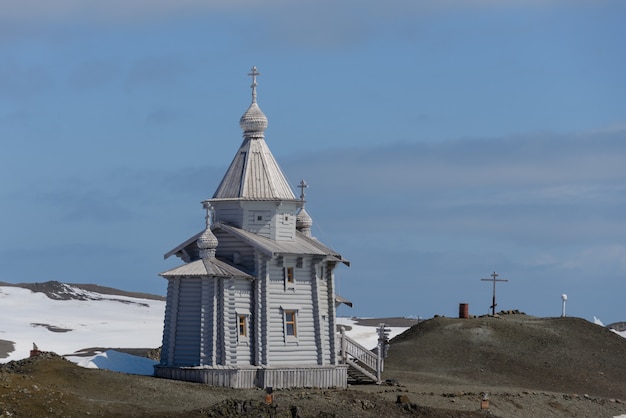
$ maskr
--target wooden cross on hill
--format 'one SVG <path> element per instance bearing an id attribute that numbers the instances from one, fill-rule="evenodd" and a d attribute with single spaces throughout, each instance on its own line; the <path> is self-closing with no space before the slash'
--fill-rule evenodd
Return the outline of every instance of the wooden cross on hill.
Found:
<path id="1" fill-rule="evenodd" d="M 495 271 L 491 274 L 492 279 L 487 279 L 483 278 L 480 280 L 485 281 L 492 281 L 493 283 L 492 305 L 491 307 L 492 311 L 492 315 L 496 316 L 495 315 L 496 299 L 496 282 L 508 282 L 508 280 L 506 279 L 497 279 L 498 275 Z"/>

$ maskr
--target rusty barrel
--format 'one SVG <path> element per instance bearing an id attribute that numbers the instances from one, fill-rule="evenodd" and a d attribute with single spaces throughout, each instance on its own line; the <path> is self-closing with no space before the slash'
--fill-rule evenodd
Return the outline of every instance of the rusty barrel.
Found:
<path id="1" fill-rule="evenodd" d="M 459 306 L 459 318 L 465 319 L 469 318 L 469 307 L 467 303 L 460 303 Z"/>

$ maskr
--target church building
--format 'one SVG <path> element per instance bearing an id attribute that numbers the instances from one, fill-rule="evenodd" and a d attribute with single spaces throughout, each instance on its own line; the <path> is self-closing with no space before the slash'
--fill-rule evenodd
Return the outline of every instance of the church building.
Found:
<path id="1" fill-rule="evenodd" d="M 297 198 L 265 142 L 264 134 L 269 122 L 257 103 L 257 68 L 252 67 L 252 102 L 239 121 L 244 139 L 213 196 L 202 203 L 206 213 L 205 228 L 167 253 L 164 258 L 177 255 L 185 264 L 160 274 L 168 281 L 161 359 L 155 370 L 155 376 L 236 388 L 267 387 L 346 387 L 348 367 L 341 362 L 336 334 L 336 304 L 339 299 L 335 294 L 335 268 L 340 264 L 349 264 L 343 257 L 311 236 L 312 219 L 305 210 L 305 181 L 300 181 L 301 195 Z"/>

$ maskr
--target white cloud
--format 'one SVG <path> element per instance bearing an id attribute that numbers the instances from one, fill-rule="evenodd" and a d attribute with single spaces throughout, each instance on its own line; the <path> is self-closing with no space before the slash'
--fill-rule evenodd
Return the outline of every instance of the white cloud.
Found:
<path id="1" fill-rule="evenodd" d="M 582 250 L 562 262 L 562 266 L 569 269 L 587 269 L 592 270 L 597 268 L 600 271 L 609 269 L 615 272 L 626 272 L 626 246 L 618 244 L 613 245 L 599 246 Z"/>
<path id="2" fill-rule="evenodd" d="M 95 20 L 117 22 L 144 20 L 196 15 L 200 13 L 227 12 L 253 12 L 257 14 L 267 13 L 283 17 L 289 15 L 290 19 L 284 19 L 284 24 L 298 30 L 298 24 L 306 24 L 306 28 L 335 22 L 334 26 L 348 26 L 352 23 L 345 18 L 357 19 L 365 17 L 383 21 L 400 17 L 418 17 L 431 14 L 454 12 L 466 10 L 505 9 L 519 8 L 537 10 L 566 5 L 570 7 L 596 3 L 590 0 L 567 1 L 563 0 L 516 0 L 505 2 L 494 0 L 466 0 L 462 1 L 442 0 L 411 1 L 399 0 L 388 2 L 353 0 L 341 2 L 329 1 L 304 1 L 294 2 L 287 0 L 267 0 L 261 3 L 255 0 L 130 0 L 97 0 L 87 2 L 83 0 L 57 0 L 53 2 L 44 0 L 3 1 L 2 8 L 2 19 L 11 20 L 40 21 L 63 21 L 89 18 Z"/>

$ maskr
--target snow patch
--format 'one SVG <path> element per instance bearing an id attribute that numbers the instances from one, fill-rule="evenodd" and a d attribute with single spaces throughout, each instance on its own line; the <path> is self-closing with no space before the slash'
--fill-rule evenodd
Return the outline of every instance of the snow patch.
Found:
<path id="1" fill-rule="evenodd" d="M 154 371 L 153 366 L 159 363 L 157 361 L 143 357 L 140 357 L 112 350 L 108 350 L 103 353 L 100 353 L 93 356 L 87 357 L 65 356 L 65 358 L 73 362 L 82 367 L 89 368 L 104 369 L 112 371 L 120 372 L 139 375 L 152 375 Z"/>

